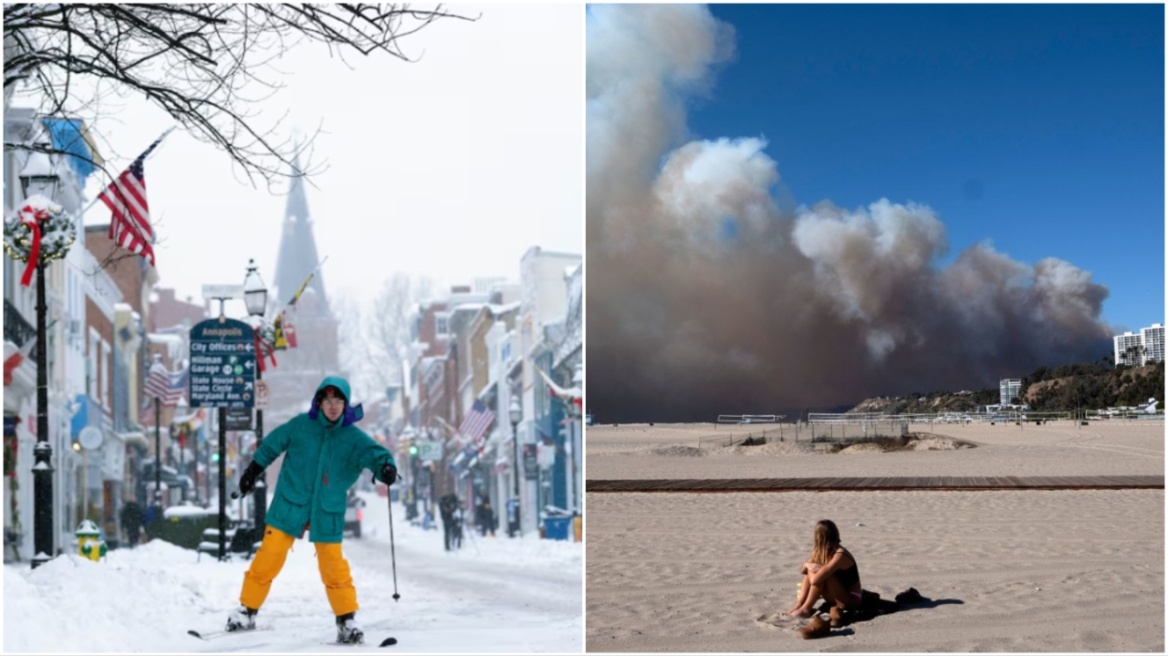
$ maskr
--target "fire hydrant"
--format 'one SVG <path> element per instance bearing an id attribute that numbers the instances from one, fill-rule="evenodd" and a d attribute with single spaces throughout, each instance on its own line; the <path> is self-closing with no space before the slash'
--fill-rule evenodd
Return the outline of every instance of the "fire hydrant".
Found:
<path id="1" fill-rule="evenodd" d="M 90 520 L 83 520 L 74 533 L 78 543 L 79 555 L 86 557 L 96 562 L 107 554 L 107 547 L 105 541 L 101 539 L 99 530 L 95 523 Z"/>

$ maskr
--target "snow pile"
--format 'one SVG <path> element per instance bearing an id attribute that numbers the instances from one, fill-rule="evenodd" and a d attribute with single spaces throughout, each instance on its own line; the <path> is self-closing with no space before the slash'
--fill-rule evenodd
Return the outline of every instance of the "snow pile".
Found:
<path id="1" fill-rule="evenodd" d="M 53 559 L 33 572 L 28 564 L 6 566 L 4 588 L 4 652 L 83 652 L 148 651 L 175 634 L 177 629 L 203 604 L 197 579 L 190 575 L 190 569 L 175 566 L 188 561 L 188 551 L 158 539 L 135 550 L 112 550 L 104 562 L 97 562 L 72 554 Z M 204 562 L 211 567 L 226 567 L 217 563 Z"/>
<path id="2" fill-rule="evenodd" d="M 33 571 L 27 562 L 4 566 L 4 652 L 66 653 L 323 652 L 347 649 L 324 644 L 335 638 L 334 618 L 319 577 L 313 544 L 297 540 L 258 617 L 259 626 L 273 629 L 204 642 L 186 635 L 188 628 L 207 633 L 222 630 L 228 611 L 237 604 L 243 575 L 251 562 L 242 559 L 225 562 L 158 540 L 135 548 L 112 550 L 101 563 L 72 554 L 58 557 Z M 360 493 L 366 498 L 362 539 L 345 539 L 344 552 L 351 566 L 361 608 L 357 617 L 366 632 L 366 642 L 376 644 L 389 635 L 399 638 L 401 650 L 411 653 L 582 652 L 582 543 L 542 540 L 532 533 L 517 539 L 466 535 L 461 551 L 445 552 L 441 530 L 426 531 L 407 523 L 401 503 L 393 506 L 394 549 L 390 552 L 388 500 L 373 493 Z M 391 598 L 396 589 L 401 600 Z"/>

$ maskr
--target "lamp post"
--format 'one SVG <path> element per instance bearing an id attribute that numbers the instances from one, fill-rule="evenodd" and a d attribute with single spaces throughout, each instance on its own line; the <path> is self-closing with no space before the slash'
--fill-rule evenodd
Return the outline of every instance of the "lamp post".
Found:
<path id="1" fill-rule="evenodd" d="M 53 541 L 53 469 L 51 464 L 52 448 L 49 440 L 48 401 L 48 379 L 47 364 L 45 255 L 41 255 L 35 263 L 36 272 L 36 343 L 35 347 L 37 428 L 33 471 L 34 485 L 34 555 L 30 563 L 34 569 L 52 558 L 55 552 Z M 59 180 L 50 157 L 45 152 L 32 152 L 20 173 L 20 180 L 25 198 L 41 194 L 51 200 L 55 198 Z"/>
<path id="2" fill-rule="evenodd" d="M 249 315 L 258 318 L 261 322 L 266 310 L 267 302 L 267 290 L 260 276 L 252 259 L 249 264 L 244 283 L 244 299 Z M 258 535 L 262 536 L 265 524 L 266 512 L 266 472 L 261 472 L 256 482 L 255 489 L 255 527 Z M 255 450 L 258 451 L 263 437 L 263 410 L 257 406 L 255 413 L 255 433 L 256 437 Z M 262 369 L 257 365 L 255 373 L 257 392 L 262 380 Z M 257 358 L 263 358 L 262 354 L 257 353 Z"/>
<path id="3" fill-rule="evenodd" d="M 155 517 L 160 519 L 163 508 L 163 497 L 161 489 L 161 467 L 162 467 L 160 439 L 160 398 L 155 394 L 153 402 L 154 407 L 155 439 L 155 460 L 154 465 L 155 483 L 152 504 L 155 509 Z M 154 365 L 160 364 L 161 355 L 154 353 Z"/>
<path id="4" fill-rule="evenodd" d="M 186 478 L 185 455 L 185 445 L 187 438 L 185 427 L 176 425 L 172 422 L 169 431 L 172 438 L 177 438 L 179 449 L 179 466 L 178 471 L 180 476 Z M 185 479 L 180 482 L 180 501 L 185 503 L 187 487 Z"/>
<path id="5" fill-rule="evenodd" d="M 512 501 L 514 510 L 513 517 L 510 522 L 509 533 L 512 537 L 521 536 L 520 506 L 519 497 L 519 484 L 520 468 L 517 426 L 522 417 L 522 409 L 517 397 L 513 395 L 510 402 L 509 415 L 512 427 L 513 453 L 513 478 L 514 484 Z"/>
<path id="6" fill-rule="evenodd" d="M 580 469 L 578 461 L 583 452 L 583 445 L 582 404 L 578 407 L 569 401 L 566 405 L 568 416 L 572 418 L 572 427 L 568 462 L 570 467 L 568 475 L 569 487 L 570 492 L 568 498 L 569 510 L 576 515 L 581 507 L 579 497 L 581 493 L 581 482 L 579 478 Z M 576 364 L 573 373 L 573 385 L 582 392 L 583 388 L 583 371 L 582 364 Z"/>

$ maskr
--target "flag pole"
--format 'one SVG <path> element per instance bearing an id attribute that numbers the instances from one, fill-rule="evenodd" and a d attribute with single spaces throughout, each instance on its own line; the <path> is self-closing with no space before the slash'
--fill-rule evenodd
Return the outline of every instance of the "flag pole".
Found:
<path id="1" fill-rule="evenodd" d="M 84 215 L 95 205 L 97 204 L 100 199 L 100 193 L 98 196 L 77 215 L 83 219 Z M 170 133 L 179 126 L 176 125 L 169 128 L 158 138 L 156 148 Z M 146 156 L 148 158 L 153 155 L 153 150 Z"/>
<path id="2" fill-rule="evenodd" d="M 300 287 L 305 288 L 310 280 L 320 271 L 329 256 L 326 255 L 310 273 Z M 276 315 L 281 315 L 296 303 L 299 299 L 299 292 L 294 297 L 287 302 Z M 300 292 L 301 288 L 296 291 Z"/>
<path id="3" fill-rule="evenodd" d="M 440 416 L 433 417 L 438 420 L 442 424 L 450 431 L 452 437 L 458 438 L 460 444 L 464 442 L 465 435 L 446 421 Z"/>

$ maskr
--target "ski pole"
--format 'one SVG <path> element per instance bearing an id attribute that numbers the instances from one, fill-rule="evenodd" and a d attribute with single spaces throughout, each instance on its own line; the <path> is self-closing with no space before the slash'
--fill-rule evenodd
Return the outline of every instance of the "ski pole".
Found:
<path id="1" fill-rule="evenodd" d="M 395 602 L 401 599 L 397 589 L 396 570 L 396 563 L 394 543 L 394 535 L 392 514 L 392 494 L 389 493 L 389 487 L 387 484 L 387 496 L 389 512 L 389 523 L 391 542 L 391 559 L 393 574 L 394 590 L 393 598 Z"/>
<path id="2" fill-rule="evenodd" d="M 466 531 L 464 526 L 463 528 L 464 532 L 468 533 L 471 541 L 476 550 L 476 554 L 481 556 L 481 552 L 478 547 L 477 540 L 474 536 L 474 534 L 479 527 L 476 524 L 475 529 L 476 530 Z"/>

